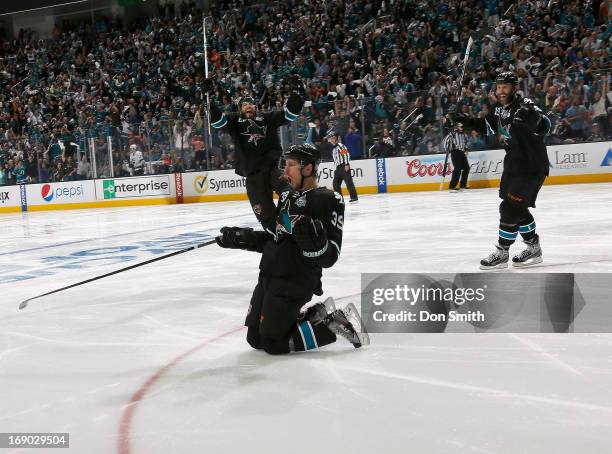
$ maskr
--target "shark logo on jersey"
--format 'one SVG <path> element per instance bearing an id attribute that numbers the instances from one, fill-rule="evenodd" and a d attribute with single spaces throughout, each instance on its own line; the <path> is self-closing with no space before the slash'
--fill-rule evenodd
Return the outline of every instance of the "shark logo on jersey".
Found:
<path id="1" fill-rule="evenodd" d="M 495 114 L 498 118 L 498 129 L 499 133 L 503 136 L 504 142 L 507 146 L 509 139 L 511 139 L 510 129 L 511 125 L 509 122 L 507 126 L 503 126 L 503 120 L 508 120 L 511 116 L 511 109 L 503 106 L 501 107 L 495 107 Z"/>
<path id="2" fill-rule="evenodd" d="M 248 137 L 248 142 L 253 143 L 258 147 L 258 141 L 264 139 L 267 132 L 267 128 L 265 125 L 259 126 L 256 122 L 252 120 L 248 120 L 249 124 L 246 129 L 246 130 L 241 133 L 241 135 Z"/>
<path id="3" fill-rule="evenodd" d="M 499 126 L 499 130 L 502 135 L 503 136 L 505 141 L 511 138 L 510 131 L 510 125 L 508 125 L 508 128 L 507 128 L 500 124 Z"/>
<path id="4" fill-rule="evenodd" d="M 291 221 L 291 216 L 285 211 L 283 211 L 280 218 L 282 230 L 287 233 L 291 234 L 292 232 L 293 223 Z"/>
<path id="5" fill-rule="evenodd" d="M 302 207 L 306 206 L 306 197 L 304 196 L 300 196 L 296 201 L 296 206 L 298 207 Z"/>
<path id="6" fill-rule="evenodd" d="M 292 234 L 293 227 L 297 221 L 300 215 L 291 215 L 291 198 L 285 196 L 285 200 L 281 200 L 282 206 L 279 218 L 277 219 L 276 232 L 276 239 L 281 238 L 283 233 L 286 234 Z M 306 198 L 303 196 L 299 198 Z M 297 206 L 297 200 L 296 203 Z"/>

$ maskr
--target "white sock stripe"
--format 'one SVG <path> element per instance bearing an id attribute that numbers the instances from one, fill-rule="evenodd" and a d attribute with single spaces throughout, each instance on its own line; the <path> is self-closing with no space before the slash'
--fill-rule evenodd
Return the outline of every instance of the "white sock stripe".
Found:
<path id="1" fill-rule="evenodd" d="M 519 233 L 517 232 L 510 232 L 500 229 L 499 228 L 499 232 L 506 233 L 504 234 L 515 236 Z"/>
<path id="2" fill-rule="evenodd" d="M 527 233 L 532 231 L 536 229 L 536 225 L 535 221 L 534 221 L 529 224 L 525 225 L 521 225 L 518 230 L 522 233 Z"/>

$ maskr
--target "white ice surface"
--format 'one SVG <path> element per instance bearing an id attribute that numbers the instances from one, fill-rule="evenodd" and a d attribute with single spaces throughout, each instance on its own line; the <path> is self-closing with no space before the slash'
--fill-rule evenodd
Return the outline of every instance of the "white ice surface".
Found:
<path id="1" fill-rule="evenodd" d="M 250 349 L 240 328 L 257 275 L 258 254 L 225 250 L 212 245 L 33 301 L 23 312 L 16 309 L 21 300 L 170 251 L 188 245 L 174 237 L 188 233 L 214 234 L 222 224 L 255 225 L 247 202 L 221 203 L 1 215 L 0 296 L 0 432 L 70 432 L 70 453 L 136 454 L 179 453 L 448 453 L 535 453 L 612 452 L 612 335 L 602 334 L 386 334 L 372 335 L 372 345 L 356 351 L 342 340 L 320 351 L 276 357 Z M 343 252 L 337 265 L 324 273 L 324 290 L 342 303 L 359 301 L 360 272 L 476 272 L 479 259 L 491 252 L 496 239 L 499 201 L 493 189 L 458 193 L 420 193 L 362 196 L 358 205 L 347 206 Z M 535 214 L 544 252 L 543 272 L 612 272 L 612 184 L 543 187 Z M 57 450 L 0 450 L 4 452 L 61 452 Z M 127 406 L 139 389 L 135 405 Z M 27 275 L 32 279 L 9 282 Z"/>

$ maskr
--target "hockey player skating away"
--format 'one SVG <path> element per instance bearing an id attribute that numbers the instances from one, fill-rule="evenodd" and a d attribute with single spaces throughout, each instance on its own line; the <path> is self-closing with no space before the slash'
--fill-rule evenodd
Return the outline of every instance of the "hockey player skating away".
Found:
<path id="1" fill-rule="evenodd" d="M 446 152 L 450 153 L 453 166 L 453 170 L 449 188 L 449 192 L 458 192 L 462 189 L 468 189 L 467 185 L 470 168 L 467 157 L 467 136 L 463 130 L 463 124 L 456 121 L 453 125 L 453 130 L 444 138 L 443 145 Z M 459 189 L 457 186 L 459 183 Z"/>
<path id="2" fill-rule="evenodd" d="M 350 202 L 358 202 L 358 197 L 350 171 L 350 155 L 346 146 L 340 142 L 338 133 L 334 129 L 327 131 L 326 138 L 333 146 L 332 154 L 335 167 L 333 183 L 333 190 L 341 194 L 341 189 L 342 181 L 345 181 L 350 197 Z"/>
<path id="3" fill-rule="evenodd" d="M 246 188 L 248 197 L 255 215 L 264 228 L 273 232 L 275 221 L 275 206 L 273 200 L 273 190 L 280 194 L 287 186 L 278 167 L 278 162 L 282 152 L 278 131 L 279 127 L 298 118 L 304 103 L 303 99 L 304 87 L 298 75 L 293 75 L 288 79 L 291 92 L 283 111 L 258 114 L 254 99 L 250 97 L 241 97 L 238 103 L 239 114 L 223 114 L 212 100 L 209 105 L 211 126 L 216 129 L 225 128 L 231 136 L 236 149 L 236 174 L 246 177 Z M 206 79 L 203 84 L 203 91 L 210 93 L 213 89 L 212 79 Z"/>
<path id="4" fill-rule="evenodd" d="M 314 349 L 335 342 L 337 334 L 347 339 L 357 348 L 369 343 L 369 337 L 362 326 L 360 317 L 354 305 L 350 304 L 342 309 L 335 309 L 333 299 L 329 298 L 323 303 L 317 303 L 301 314 L 300 308 L 310 301 L 313 295 L 322 295 L 321 284 L 322 268 L 331 267 L 337 260 L 341 251 L 344 208 L 342 196 L 327 189 L 318 187 L 316 170 L 320 160 L 320 153 L 316 147 L 308 144 L 290 146 L 285 154 L 286 166 L 284 171 L 291 189 L 281 193 L 277 209 L 274 235 L 264 231 L 254 231 L 250 228 L 224 227 L 216 240 L 221 247 L 243 249 L 262 253 L 258 283 L 253 292 L 245 323 L 248 328 L 247 341 L 254 349 L 262 349 L 271 355 Z"/>
<path id="5" fill-rule="evenodd" d="M 543 140 L 550 130 L 550 121 L 530 99 L 520 97 L 516 92 L 518 80 L 513 72 L 502 72 L 496 79 L 496 96 L 499 101 L 485 119 L 473 119 L 463 115 L 451 114 L 451 121 L 460 122 L 483 133 L 497 133 L 503 135 L 506 154 L 500 186 L 499 195 L 502 200 L 500 207 L 499 237 L 495 252 L 480 262 L 480 268 L 485 270 L 504 268 L 508 267 L 509 249 L 520 233 L 528 248 L 512 258 L 513 266 L 518 267 L 530 266 L 542 262 L 542 253 L 534 219 L 528 207 L 534 207 L 537 196 L 549 171 L 549 160 Z"/>

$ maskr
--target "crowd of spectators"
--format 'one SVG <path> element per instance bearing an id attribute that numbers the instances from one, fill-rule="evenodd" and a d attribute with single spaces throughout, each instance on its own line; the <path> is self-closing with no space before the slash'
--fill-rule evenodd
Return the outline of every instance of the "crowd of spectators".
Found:
<path id="1" fill-rule="evenodd" d="M 216 102 L 229 110 L 236 109 L 232 101 L 241 94 L 253 94 L 262 111 L 281 107 L 287 94 L 284 78 L 290 73 L 299 73 L 305 81 L 307 102 L 301 119 L 285 139 L 290 141 L 307 140 L 320 144 L 327 128 L 333 126 L 342 136 L 353 158 L 434 153 L 439 150 L 443 117 L 451 106 L 474 115 L 485 115 L 493 101 L 493 82 L 498 71 L 515 70 L 520 78 L 520 90 L 547 111 L 554 123 L 551 143 L 609 140 L 612 134 L 609 56 L 612 39 L 606 1 L 388 0 L 285 1 L 259 4 L 243 1 L 218 1 L 207 20 L 210 72 L 217 81 Z M 208 135 L 204 95 L 199 88 L 204 77 L 203 14 L 189 1 L 158 0 L 158 15 L 124 25 L 118 17 L 56 25 L 50 38 L 43 39 L 24 29 L 13 39 L 2 42 L 0 53 L 0 184 L 73 180 L 83 178 L 162 172 L 231 168 L 234 158 L 230 139 L 222 134 Z M 477 36 L 468 60 L 463 97 L 458 100 L 456 83 L 469 34 Z M 496 138 L 471 133 L 471 149 L 485 149 L 497 146 Z M 144 167 L 136 166 L 138 151 L 144 157 Z M 95 171 L 87 159 L 96 158 Z M 94 144 L 95 156 L 87 152 Z"/>

